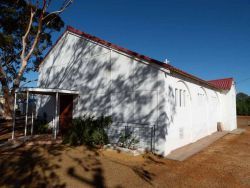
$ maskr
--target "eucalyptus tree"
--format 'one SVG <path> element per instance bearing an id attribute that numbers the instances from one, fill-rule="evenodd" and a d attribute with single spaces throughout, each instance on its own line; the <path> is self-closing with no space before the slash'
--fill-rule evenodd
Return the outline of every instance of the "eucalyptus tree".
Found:
<path id="1" fill-rule="evenodd" d="M 20 0 L 1 0 L 0 3 L 0 77 L 1 89 L 5 100 L 4 109 L 5 118 L 11 118 L 11 114 L 13 110 L 13 98 L 15 90 L 20 87 L 20 83 L 27 81 L 26 75 L 31 71 L 36 71 L 38 66 L 42 59 L 45 51 L 47 49 L 52 45 L 52 41 L 51 37 L 53 32 L 59 32 L 64 27 L 64 23 L 60 16 L 60 14 L 72 4 L 73 0 L 65 0 L 57 1 L 56 4 L 61 3 L 56 11 L 48 11 L 52 9 L 52 0 L 38 0 L 34 1 Z"/>

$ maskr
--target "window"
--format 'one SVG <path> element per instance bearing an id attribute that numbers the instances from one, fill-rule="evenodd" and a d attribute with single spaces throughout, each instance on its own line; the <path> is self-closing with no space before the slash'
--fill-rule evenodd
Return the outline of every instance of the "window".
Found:
<path id="1" fill-rule="evenodd" d="M 181 107 L 185 107 L 186 105 L 186 90 L 179 89 L 179 91 L 176 87 L 175 92 L 175 105 Z"/>
<path id="2" fill-rule="evenodd" d="M 176 87 L 175 92 L 175 104 L 177 107 L 177 101 L 178 93 L 178 89 Z"/>
<path id="3" fill-rule="evenodd" d="M 198 93 L 198 104 L 202 104 L 203 103 L 205 98 L 204 99 L 205 95 L 202 93 Z"/>
<path id="4" fill-rule="evenodd" d="M 182 105 L 182 90 L 180 90 L 179 93 L 179 102 L 181 108 Z"/>
<path id="5" fill-rule="evenodd" d="M 184 89 L 183 94 L 183 105 L 185 108 L 186 104 L 186 91 Z"/>

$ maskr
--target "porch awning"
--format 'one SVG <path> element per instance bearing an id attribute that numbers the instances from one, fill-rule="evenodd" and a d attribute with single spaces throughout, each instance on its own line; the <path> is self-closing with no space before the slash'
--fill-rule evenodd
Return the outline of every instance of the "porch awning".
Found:
<path id="1" fill-rule="evenodd" d="M 29 87 L 25 88 L 27 87 L 23 88 L 18 88 L 20 89 L 16 90 L 16 93 L 25 93 L 29 92 L 31 94 L 37 94 L 48 95 L 52 95 L 57 93 L 61 94 L 78 95 L 79 93 L 79 91 L 74 90 L 70 90 L 54 88 L 36 88 L 32 87 L 28 88 Z"/>
<path id="2" fill-rule="evenodd" d="M 56 102 L 55 107 L 55 116 L 54 135 L 55 140 L 57 136 L 57 129 L 59 126 L 59 111 L 58 107 L 59 97 L 61 95 L 79 95 L 79 91 L 73 90 L 69 90 L 53 88 L 39 88 L 29 87 L 31 88 L 26 87 L 24 88 L 20 88 L 16 90 L 14 100 L 14 108 L 15 110 L 16 103 L 16 97 L 17 93 L 26 93 L 26 104 L 28 104 L 29 96 L 29 94 L 33 94 L 33 95 L 37 94 L 42 95 L 55 95 Z M 24 133 L 25 137 L 27 135 L 27 131 L 28 113 L 28 105 L 26 105 L 25 127 Z M 13 112 L 13 124 L 12 139 L 14 139 L 15 131 L 15 111 L 14 109 Z M 33 133 L 33 112 L 32 115 L 32 119 L 31 136 Z"/>

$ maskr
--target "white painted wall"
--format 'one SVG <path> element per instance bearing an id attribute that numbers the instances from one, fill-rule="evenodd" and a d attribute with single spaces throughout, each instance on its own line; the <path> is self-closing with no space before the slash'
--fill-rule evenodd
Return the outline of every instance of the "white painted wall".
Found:
<path id="1" fill-rule="evenodd" d="M 221 121 L 224 129 L 230 131 L 237 128 L 236 119 L 236 95 L 235 88 L 233 85 L 230 91 L 222 93 L 196 84 L 177 75 L 169 75 L 166 79 L 166 84 L 168 103 L 169 108 L 167 109 L 167 113 L 169 117 L 173 117 L 170 122 L 170 128 L 168 129 L 168 133 L 166 137 L 166 147 L 165 153 L 167 154 L 173 150 L 198 140 L 217 131 L 217 123 Z M 180 107 L 180 90 L 185 91 L 185 106 Z M 176 88 L 177 90 L 177 99 L 176 96 Z"/>
<path id="2" fill-rule="evenodd" d="M 68 89 L 81 91 L 74 108 L 74 117 L 89 113 L 96 115 L 112 115 L 114 122 L 109 130 L 111 141 L 117 141 L 120 133 L 127 126 L 131 127 L 140 139 L 139 145 L 144 148 L 149 148 L 151 144 L 151 127 L 155 126 L 155 148 L 157 153 L 165 155 L 177 148 L 197 140 L 216 131 L 217 129 L 217 122 L 223 122 L 225 129 L 230 130 L 236 128 L 236 111 L 231 109 L 235 108 L 235 91 L 233 87 L 228 93 L 222 93 L 200 86 L 193 82 L 159 69 L 156 65 L 149 64 L 124 54 L 71 34 L 65 34 L 57 45 L 45 60 L 40 69 L 38 87 Z M 47 111 L 48 105 L 42 102 L 41 105 L 45 105 L 39 112 Z M 180 99 L 180 90 L 182 94 Z"/>
<path id="3" fill-rule="evenodd" d="M 229 131 L 234 129 L 237 127 L 236 112 L 236 94 L 235 83 L 233 83 L 232 89 L 228 91 L 223 94 L 221 94 L 222 102 L 221 113 L 221 117 L 223 120 L 223 127 L 225 130 L 229 130 Z"/>

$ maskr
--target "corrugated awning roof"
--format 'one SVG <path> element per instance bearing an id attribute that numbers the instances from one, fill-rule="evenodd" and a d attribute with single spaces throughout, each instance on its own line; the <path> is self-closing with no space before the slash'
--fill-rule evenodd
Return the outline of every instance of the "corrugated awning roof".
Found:
<path id="1" fill-rule="evenodd" d="M 16 92 L 23 93 L 28 92 L 32 94 L 37 94 L 48 95 L 52 95 L 58 93 L 63 94 L 78 95 L 79 93 L 79 91 L 71 90 L 60 89 L 54 88 L 56 89 L 50 88 L 39 88 L 29 87 L 31 88 L 26 87 L 24 88 L 18 88 L 20 89 L 16 90 Z"/>

